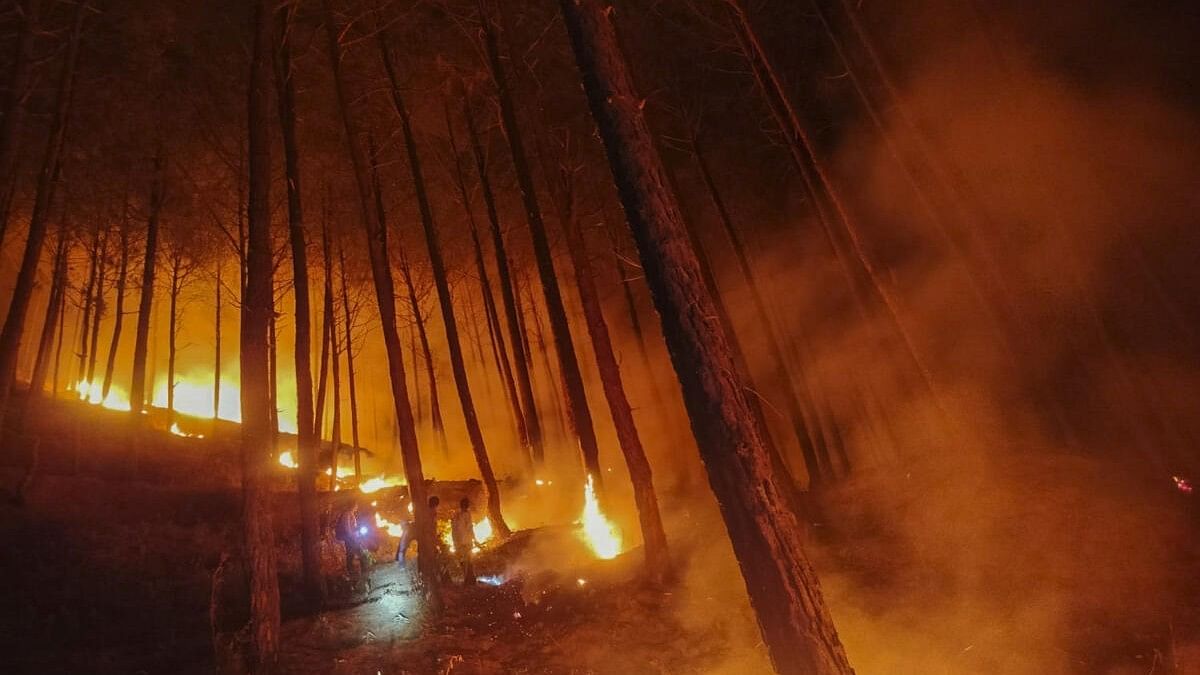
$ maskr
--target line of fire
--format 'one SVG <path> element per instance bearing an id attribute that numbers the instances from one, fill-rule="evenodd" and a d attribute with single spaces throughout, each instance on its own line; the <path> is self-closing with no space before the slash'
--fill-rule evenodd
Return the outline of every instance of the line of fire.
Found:
<path id="1" fill-rule="evenodd" d="M 819 675 L 947 673 L 1154 675 L 1200 673 L 1200 264 L 1200 15 L 1189 2 L 922 0 L 5 0 L 0 18 L 0 673 L 740 674 Z"/>

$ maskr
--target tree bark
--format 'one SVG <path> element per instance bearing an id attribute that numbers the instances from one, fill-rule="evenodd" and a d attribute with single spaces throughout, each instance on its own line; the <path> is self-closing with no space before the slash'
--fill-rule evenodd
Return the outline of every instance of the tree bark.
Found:
<path id="1" fill-rule="evenodd" d="M 368 164 L 358 143 L 358 127 L 349 107 L 349 98 L 341 71 L 341 49 L 338 39 L 340 28 L 334 17 L 331 0 L 322 0 L 329 54 L 339 111 L 352 164 L 359 198 L 360 215 L 364 224 L 373 279 L 387 357 L 402 459 L 412 502 L 419 506 L 425 504 L 427 494 L 409 398 L 402 352 L 396 322 L 394 287 L 387 244 L 387 231 L 371 207 L 371 185 L 368 172 Z M 414 518 L 419 547 L 418 568 L 436 606 L 440 597 L 437 592 L 435 526 L 426 508 L 415 508 Z"/>
<path id="2" fill-rule="evenodd" d="M 0 212 L 0 248 L 2 248 L 11 210 L 12 196 L 15 192 L 17 160 L 23 135 L 22 131 L 31 81 L 31 72 L 34 60 L 34 39 L 37 32 L 41 0 L 29 0 L 20 13 L 23 17 L 6 88 L 6 96 L 3 102 L 3 116 L 0 120 L 0 188 L 9 196 L 5 199 Z"/>
<path id="3" fill-rule="evenodd" d="M 89 350 L 89 341 L 91 334 L 92 314 L 96 306 L 96 287 L 100 265 L 101 253 L 101 227 L 95 224 L 90 247 L 88 280 L 86 288 L 81 298 L 83 315 L 78 348 L 76 355 L 78 361 L 75 381 L 84 383 L 84 393 L 83 398 L 87 398 L 87 393 L 89 384 L 85 378 L 87 358 Z"/>
<path id="4" fill-rule="evenodd" d="M 155 157 L 151 186 L 145 250 L 144 254 L 138 316 L 136 327 L 130 393 L 131 414 L 137 416 L 145 409 L 145 388 L 148 342 L 154 290 L 159 222 L 165 190 L 165 158 L 161 145 Z"/>
<path id="5" fill-rule="evenodd" d="M 615 181 L 635 239 L 701 453 L 775 669 L 782 674 L 846 675 L 852 671 L 823 598 L 819 583 L 805 553 L 801 528 L 787 508 L 770 458 L 739 383 L 723 328 L 711 319 L 717 309 L 701 280 L 699 265 L 684 230 L 682 215 L 642 112 L 642 100 L 634 88 L 607 7 L 599 0 L 560 0 L 560 4 L 593 117 L 597 123 Z"/>
<path id="6" fill-rule="evenodd" d="M 248 91 L 249 172 L 247 218 L 246 281 L 243 294 L 240 338 L 243 496 L 243 533 L 250 587 L 251 642 L 253 649 L 251 668 L 254 672 L 267 673 L 274 669 L 279 649 L 280 611 L 274 533 L 270 508 L 272 467 L 270 414 L 268 332 L 272 320 L 273 272 L 270 212 L 271 162 L 270 115 L 272 21 L 272 2 L 261 0 L 254 5 L 252 29 L 253 35 Z"/>
<path id="7" fill-rule="evenodd" d="M 332 243 L 327 237 L 324 249 L 324 270 L 327 286 L 326 310 L 330 316 L 330 348 L 332 379 L 332 397 L 330 403 L 332 411 L 330 434 L 331 451 L 329 468 L 330 472 L 329 491 L 333 492 L 337 485 L 337 469 L 341 445 L 341 382 L 339 337 L 337 331 L 335 310 L 336 306 L 333 282 Z"/>
<path id="8" fill-rule="evenodd" d="M 60 223 L 58 228 L 49 301 L 42 328 L 30 383 L 26 405 L 26 411 L 31 409 L 31 402 L 43 394 L 46 374 L 49 364 L 54 337 L 60 321 L 59 314 L 62 310 L 66 287 L 68 267 L 67 260 L 69 249 L 65 223 Z"/>
<path id="9" fill-rule="evenodd" d="M 34 288 L 43 246 L 47 231 L 49 212 L 61 166 L 61 158 L 72 99 L 74 78 L 79 51 L 80 35 L 86 6 L 81 4 L 76 11 L 68 50 L 60 76 L 54 113 L 48 138 L 22 260 L 12 292 L 12 297 L 3 327 L 0 331 L 0 441 L 3 435 L 3 421 L 9 406 L 26 319 Z"/>
<path id="10" fill-rule="evenodd" d="M 332 278 L 326 268 L 324 277 L 322 315 L 322 342 L 318 382 L 315 402 L 314 431 L 317 445 L 319 447 L 323 432 L 328 381 L 329 363 L 334 327 L 333 295 Z M 328 256 L 331 244 L 329 231 L 328 198 L 323 216 L 321 232 L 323 256 Z"/>
<path id="11" fill-rule="evenodd" d="M 449 456 L 449 448 L 442 416 L 434 361 L 420 302 L 417 295 L 410 267 L 405 253 L 401 250 L 401 272 L 406 288 L 423 357 L 429 387 L 430 401 L 430 417 L 431 425 L 444 458 Z M 414 370 L 414 387 L 416 380 L 416 374 Z M 377 209 L 383 207 L 377 202 Z"/>
<path id="12" fill-rule="evenodd" d="M 449 107 L 444 105 L 445 120 L 451 147 L 454 177 L 467 218 L 470 232 L 475 262 L 489 335 L 498 372 L 504 385 L 507 398 L 527 466 L 531 469 L 534 461 L 530 437 L 503 335 L 500 330 L 498 316 L 492 293 L 492 284 L 487 268 L 469 193 L 459 160 L 459 151 L 450 117 Z"/>
<path id="13" fill-rule="evenodd" d="M 399 118 L 407 152 L 408 165 L 415 190 L 425 242 L 440 306 L 449 353 L 452 371 L 468 436 L 477 465 L 487 492 L 487 502 L 489 517 L 499 536 L 506 539 L 511 533 L 502 513 L 499 488 L 478 419 L 464 360 L 452 298 L 431 205 L 428 198 L 420 157 L 408 112 L 400 90 L 389 48 L 386 29 L 380 29 L 377 35 L 381 57 L 389 82 L 394 110 Z M 381 207 L 380 222 L 384 219 Z"/>
<path id="14" fill-rule="evenodd" d="M 105 290 L 107 267 L 108 229 L 105 229 L 98 252 L 98 268 L 90 340 L 90 346 L 87 352 L 87 369 L 84 379 L 91 385 L 95 375 L 95 368 L 99 350 L 99 335 L 101 322 L 107 308 L 105 301 Z"/>
<path id="15" fill-rule="evenodd" d="M 530 372 L 531 363 L 528 349 L 523 346 L 527 341 L 522 328 L 508 258 L 491 183 L 488 175 L 486 160 L 475 125 L 469 94 L 464 93 L 464 115 L 490 227 L 498 278 L 513 354 L 513 364 L 520 398 L 520 408 L 529 443 L 529 452 L 535 467 L 540 467 L 544 459 L 543 430 L 534 394 Z"/>
<path id="16" fill-rule="evenodd" d="M 481 24 L 483 28 L 485 50 L 500 105 L 502 127 L 508 140 L 532 242 L 533 249 L 559 365 L 563 392 L 568 409 L 568 421 L 579 445 L 586 471 L 592 475 L 597 491 L 603 490 L 603 478 L 599 460 L 599 451 L 582 376 L 554 268 L 548 239 L 529 166 L 527 161 L 515 110 L 500 57 L 498 40 L 484 0 L 480 0 Z"/>
<path id="17" fill-rule="evenodd" d="M 353 330 L 348 289 L 348 277 L 344 249 L 339 243 L 338 248 L 342 306 L 343 310 L 347 377 L 347 383 L 349 398 L 351 421 L 351 433 L 354 468 L 356 482 L 361 481 L 361 465 L 358 408 L 353 352 Z"/>
<path id="18" fill-rule="evenodd" d="M 278 46 L 276 53 L 276 86 L 278 94 L 278 110 L 284 149 L 287 192 L 289 241 L 291 253 L 296 327 L 295 331 L 294 362 L 297 402 L 297 481 L 301 528 L 302 569 L 304 585 L 309 602 L 317 607 L 324 603 L 326 588 L 321 566 L 319 515 L 316 494 L 317 439 L 315 435 L 312 371 L 311 316 L 306 238 L 302 204 L 300 155 L 296 135 L 296 106 L 290 47 L 291 43 L 291 21 L 296 5 L 284 5 L 277 10 Z"/>
<path id="19" fill-rule="evenodd" d="M 102 401 L 108 398 L 114 373 L 116 358 L 119 348 L 124 319 L 124 305 L 128 276 L 129 250 L 130 243 L 128 230 L 130 226 L 129 220 L 126 214 L 122 221 L 119 234 L 120 240 L 120 253 L 115 290 L 115 302 L 113 330 L 105 365 L 105 370 L 101 395 Z"/>
<path id="20" fill-rule="evenodd" d="M 175 410 L 174 404 L 175 398 L 175 369 L 177 349 L 178 323 L 178 298 L 182 288 L 181 275 L 182 258 L 178 252 L 173 252 L 171 263 L 171 273 L 169 289 L 168 351 L 167 382 L 167 427 L 169 428 L 174 424 Z"/>
<path id="21" fill-rule="evenodd" d="M 644 545 L 646 570 L 650 578 L 658 583 L 664 580 L 671 574 L 671 564 L 651 471 L 624 388 L 618 362 L 603 313 L 585 240 L 574 213 L 572 189 L 568 182 L 560 198 L 560 216 L 588 331 L 592 344 L 603 390 L 632 484 Z M 573 181 L 573 177 L 566 177 L 566 181 Z"/>

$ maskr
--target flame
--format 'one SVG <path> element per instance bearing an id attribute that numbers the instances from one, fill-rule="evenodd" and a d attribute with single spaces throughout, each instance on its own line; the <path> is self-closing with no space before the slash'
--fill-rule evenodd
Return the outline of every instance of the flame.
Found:
<path id="1" fill-rule="evenodd" d="M 370 494 L 387 487 L 397 486 L 407 484 L 402 477 L 388 477 L 383 475 L 370 478 L 359 485 L 359 490 L 366 494 Z"/>
<path id="2" fill-rule="evenodd" d="M 493 527 L 488 517 L 485 517 L 473 526 L 475 541 L 480 544 L 485 543 L 491 539 L 494 535 Z"/>
<path id="3" fill-rule="evenodd" d="M 278 459 L 279 463 L 285 467 L 292 469 L 298 468 L 298 464 L 291 450 L 287 450 L 280 452 Z"/>
<path id="4" fill-rule="evenodd" d="M 79 399 L 93 405 L 98 405 L 108 409 L 128 412 L 131 408 L 127 394 L 119 387 L 114 384 L 110 386 L 108 397 L 102 397 L 102 390 L 103 386 L 101 382 L 90 382 L 86 380 L 81 380 L 74 385 L 74 391 L 78 394 Z"/>
<path id="5" fill-rule="evenodd" d="M 473 529 L 476 545 L 471 549 L 475 554 L 481 551 L 480 546 L 493 538 L 494 534 L 493 527 L 488 517 L 484 517 L 481 521 L 474 523 Z M 439 529 L 442 541 L 447 551 L 454 554 L 456 550 L 453 540 L 452 526 L 450 521 L 444 521 L 439 524 Z"/>
<path id="6" fill-rule="evenodd" d="M 182 437 L 202 439 L 205 437 L 201 434 L 194 434 L 182 431 L 177 422 L 172 424 L 169 430 L 171 434 Z"/>
<path id="7" fill-rule="evenodd" d="M 403 523 L 394 523 L 389 521 L 377 512 L 374 515 L 375 524 L 380 530 L 384 531 L 391 537 L 399 538 L 403 536 L 405 527 Z"/>
<path id="8" fill-rule="evenodd" d="M 621 551 L 622 540 L 619 530 L 604 515 L 600 509 L 594 488 L 593 477 L 589 475 L 584 489 L 585 504 L 580 519 L 584 541 L 598 558 L 607 559 L 615 558 Z"/>
<path id="9" fill-rule="evenodd" d="M 213 376 L 211 372 L 202 372 L 177 376 L 174 389 L 174 407 L 177 412 L 200 418 L 211 418 L 213 414 Z M 240 385 L 236 378 L 223 376 L 220 383 L 220 399 L 216 417 L 222 420 L 241 423 Z M 298 430 L 294 409 L 281 409 L 278 416 L 278 427 L 281 432 L 295 434 Z M 156 383 L 152 404 L 155 408 L 167 408 L 167 390 L 168 384 L 164 379 Z"/>

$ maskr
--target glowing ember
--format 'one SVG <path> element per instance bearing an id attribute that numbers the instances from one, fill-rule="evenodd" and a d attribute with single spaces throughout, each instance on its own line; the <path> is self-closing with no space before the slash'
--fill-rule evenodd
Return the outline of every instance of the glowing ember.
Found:
<path id="1" fill-rule="evenodd" d="M 354 475 L 353 467 L 347 466 L 338 466 L 337 471 L 337 478 L 342 479 L 350 477 Z M 332 472 L 330 468 L 326 468 L 323 475 L 330 476 Z"/>
<path id="2" fill-rule="evenodd" d="M 281 451 L 278 457 L 279 463 L 285 467 L 293 469 L 298 468 L 298 464 L 291 450 Z"/>
<path id="3" fill-rule="evenodd" d="M 205 437 L 201 434 L 194 434 L 183 431 L 176 422 L 171 425 L 170 433 L 177 436 L 188 438 L 193 438 L 202 439 Z"/>
<path id="4" fill-rule="evenodd" d="M 601 511 L 595 494 L 593 478 L 589 475 L 586 482 L 584 494 L 585 500 L 584 508 L 579 521 L 582 527 L 584 541 L 598 558 L 605 559 L 615 558 L 621 551 L 622 542 L 620 532 L 604 515 Z"/>
<path id="5" fill-rule="evenodd" d="M 1194 487 L 1190 480 L 1186 478 L 1178 476 L 1173 476 L 1172 478 L 1177 489 L 1182 492 L 1188 494 L 1193 493 Z"/>
<path id="6" fill-rule="evenodd" d="M 366 494 L 370 494 L 387 487 L 397 486 L 406 484 L 403 478 L 399 477 L 389 477 L 380 475 L 369 479 L 359 485 L 359 490 Z M 342 474 L 339 469 L 339 476 Z"/>
<path id="7" fill-rule="evenodd" d="M 586 579 L 581 578 L 577 578 L 577 585 L 581 587 L 585 586 L 587 583 Z"/>

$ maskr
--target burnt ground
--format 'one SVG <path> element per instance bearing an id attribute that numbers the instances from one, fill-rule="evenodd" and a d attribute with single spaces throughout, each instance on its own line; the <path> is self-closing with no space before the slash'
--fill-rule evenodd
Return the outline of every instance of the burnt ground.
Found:
<path id="1" fill-rule="evenodd" d="M 907 474 L 915 488 L 898 490 L 894 478 L 863 475 L 824 495 L 819 502 L 830 516 L 813 529 L 814 559 L 845 642 L 859 673 L 1101 673 L 1118 675 L 1200 672 L 1200 553 L 1195 500 L 1157 482 L 1145 484 L 1101 470 L 1088 459 L 1060 459 L 992 465 L 976 477 L 945 468 Z M 484 550 L 477 573 L 499 584 L 462 588 L 450 563 L 443 612 L 431 612 L 406 567 L 394 564 L 385 541 L 367 584 L 352 587 L 341 577 L 341 550 L 328 530 L 323 552 L 332 593 L 325 611 L 308 613 L 298 603 L 299 556 L 294 493 L 282 475 L 274 504 L 284 619 L 280 673 L 756 673 L 769 671 L 736 570 L 713 515 L 678 504 L 667 515 L 673 554 L 680 563 L 680 583 L 656 589 L 638 581 L 639 550 L 601 562 L 584 551 L 570 526 L 520 532 L 505 544 Z M 134 445 L 122 434 L 117 414 L 64 404 L 45 414 L 25 438 L 40 437 L 40 473 L 23 508 L 0 503 L 0 673 L 210 673 L 215 667 L 210 617 L 214 570 L 238 549 L 240 508 L 234 443 L 153 435 Z M 2 485 L 13 485 L 24 461 L 20 442 L 3 454 Z"/>

